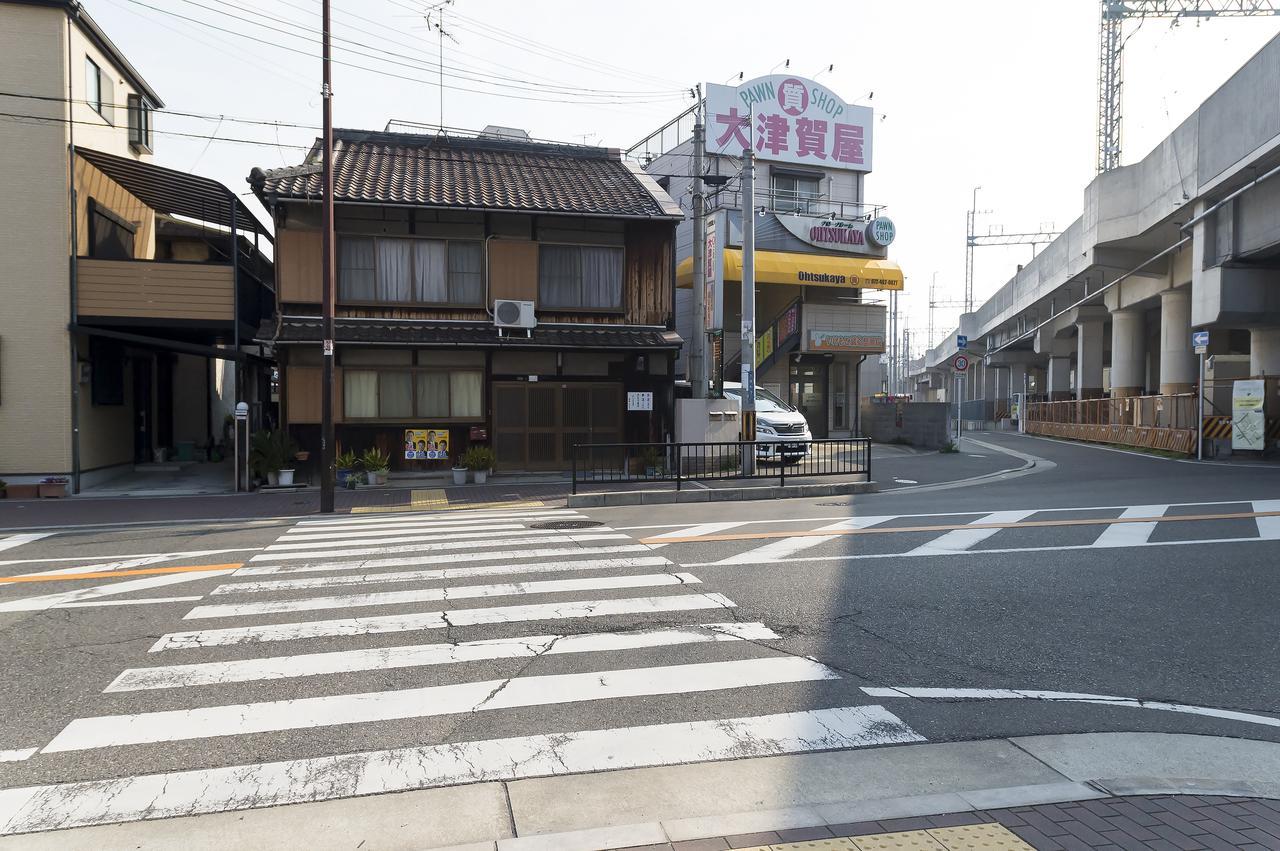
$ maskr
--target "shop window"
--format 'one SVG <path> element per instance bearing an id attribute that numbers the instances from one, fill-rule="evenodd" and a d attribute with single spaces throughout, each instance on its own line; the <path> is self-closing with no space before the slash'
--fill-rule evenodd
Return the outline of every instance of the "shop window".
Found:
<path id="1" fill-rule="evenodd" d="M 538 289 L 539 307 L 546 309 L 618 310 L 622 308 L 623 272 L 623 248 L 542 244 L 539 249 L 539 282 Z"/>
<path id="2" fill-rule="evenodd" d="M 469 241 L 358 237 L 342 237 L 339 241 L 338 282 L 339 299 L 351 302 L 410 303 L 480 306 L 483 300 L 483 254 L 481 242 Z"/>
<path id="3" fill-rule="evenodd" d="M 134 258 L 134 244 L 136 227 L 90 198 L 88 207 L 89 223 L 89 246 L 88 256 L 96 259 L 125 260 Z"/>
<path id="4" fill-rule="evenodd" d="M 814 202 L 820 197 L 820 177 L 774 172 L 771 176 L 771 192 L 774 202 L 773 207 L 777 212 L 810 212 Z"/>
<path id="5" fill-rule="evenodd" d="M 376 419 L 406 421 L 417 419 L 483 419 L 483 372 L 478 370 L 463 370 L 447 372 L 438 370 L 361 370 L 345 369 L 344 374 L 344 414 L 347 419 Z"/>

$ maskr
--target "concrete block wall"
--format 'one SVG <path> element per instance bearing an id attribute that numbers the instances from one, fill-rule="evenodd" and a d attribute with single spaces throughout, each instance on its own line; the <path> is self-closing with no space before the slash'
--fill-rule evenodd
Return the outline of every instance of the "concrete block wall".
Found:
<path id="1" fill-rule="evenodd" d="M 912 446 L 929 449 L 938 449 L 950 440 L 951 419 L 950 412 L 953 406 L 940 402 L 916 402 L 887 404 L 863 400 L 860 405 L 863 435 L 877 442 L 891 442 L 899 438 L 907 440 Z"/>

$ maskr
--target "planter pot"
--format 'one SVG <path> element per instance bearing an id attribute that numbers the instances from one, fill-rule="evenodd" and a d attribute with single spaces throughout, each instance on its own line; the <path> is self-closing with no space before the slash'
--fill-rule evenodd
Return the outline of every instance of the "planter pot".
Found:
<path id="1" fill-rule="evenodd" d="M 158 464 L 165 463 L 167 459 L 167 448 L 156 448 L 153 453 L 154 461 Z"/>
<path id="2" fill-rule="evenodd" d="M 371 484 L 382 485 L 386 485 L 388 481 L 389 473 L 388 469 L 371 472 Z"/>
<path id="3" fill-rule="evenodd" d="M 292 469 L 282 469 L 277 473 L 278 481 L 278 485 L 283 486 L 292 486 L 294 483 L 294 477 L 295 471 Z"/>
<path id="4" fill-rule="evenodd" d="M 31 499 L 35 499 L 39 497 L 39 485 L 35 484 L 9 484 L 7 489 L 8 497 L 16 500 Z"/>
<path id="5" fill-rule="evenodd" d="M 468 470 L 465 468 L 456 467 L 452 469 L 453 481 L 454 485 L 461 485 L 466 484 Z"/>
<path id="6" fill-rule="evenodd" d="M 280 479 L 280 475 L 279 471 L 268 471 L 267 476 L 267 485 L 270 487 L 275 487 L 279 485 Z"/>
<path id="7" fill-rule="evenodd" d="M 475 484 L 485 484 L 487 480 L 488 470 L 473 470 Z"/>
<path id="8" fill-rule="evenodd" d="M 352 474 L 352 470 L 340 468 L 336 470 L 336 484 L 339 486 L 346 486 L 347 483 Z"/>
<path id="9" fill-rule="evenodd" d="M 56 484 L 38 484 L 38 494 L 40 498 L 63 498 L 68 496 L 66 483 L 58 483 Z"/>

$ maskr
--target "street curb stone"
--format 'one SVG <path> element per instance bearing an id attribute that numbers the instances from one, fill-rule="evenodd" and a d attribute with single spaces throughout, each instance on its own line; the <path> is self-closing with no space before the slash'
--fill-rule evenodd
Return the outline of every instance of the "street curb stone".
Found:
<path id="1" fill-rule="evenodd" d="M 591 508 L 653 504 L 674 504 L 679 503 L 783 499 L 871 493 L 878 491 L 878 482 L 871 481 L 830 484 L 779 485 L 756 487 L 732 488 L 712 488 L 703 490 L 659 491 L 625 491 L 571 495 L 567 501 L 567 508 Z"/>

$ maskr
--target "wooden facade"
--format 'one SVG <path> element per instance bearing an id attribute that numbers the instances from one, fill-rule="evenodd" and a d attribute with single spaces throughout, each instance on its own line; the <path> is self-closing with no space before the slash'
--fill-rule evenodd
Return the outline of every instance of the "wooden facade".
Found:
<path id="1" fill-rule="evenodd" d="M 193 320 L 232 323 L 234 303 L 233 266 L 226 264 L 132 260 L 102 260 L 82 258 L 78 260 L 77 312 L 82 317 Z"/>

